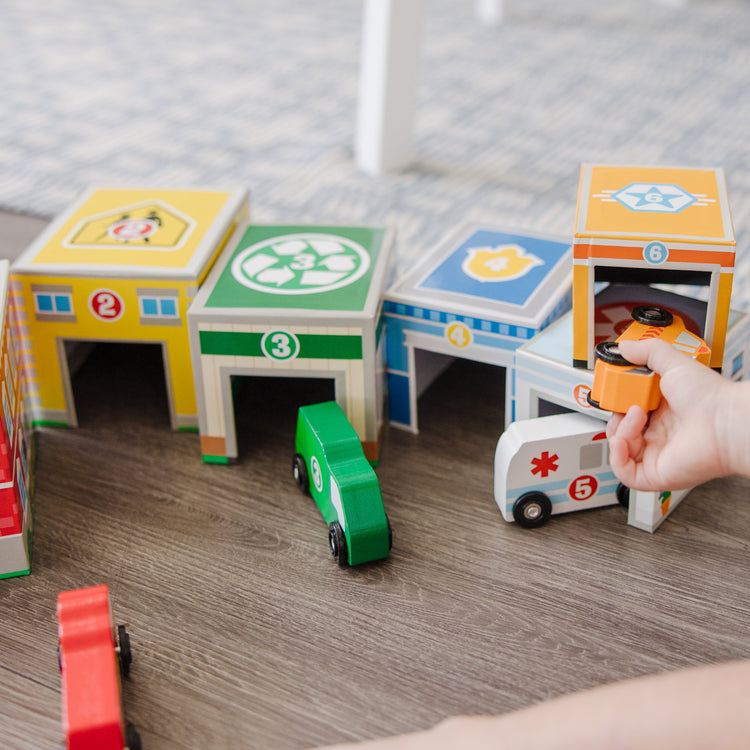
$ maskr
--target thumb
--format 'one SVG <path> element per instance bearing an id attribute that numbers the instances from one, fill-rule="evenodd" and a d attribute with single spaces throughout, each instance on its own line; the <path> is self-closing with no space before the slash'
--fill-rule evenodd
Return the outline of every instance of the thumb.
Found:
<path id="1" fill-rule="evenodd" d="M 633 364 L 645 365 L 650 369 L 661 375 L 683 364 L 689 357 L 661 339 L 650 339 L 639 341 L 624 340 L 618 343 L 618 348 L 623 357 Z"/>

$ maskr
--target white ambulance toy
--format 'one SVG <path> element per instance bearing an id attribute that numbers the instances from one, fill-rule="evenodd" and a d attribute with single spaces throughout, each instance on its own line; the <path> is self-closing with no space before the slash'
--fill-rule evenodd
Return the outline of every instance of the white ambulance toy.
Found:
<path id="1" fill-rule="evenodd" d="M 621 503 L 627 507 L 629 492 L 616 478 L 609 465 L 609 454 L 605 431 L 607 426 L 603 421 L 581 413 L 567 413 L 512 423 L 498 440 L 495 457 L 494 496 L 505 520 L 529 528 L 541 526 L 551 515 Z"/>

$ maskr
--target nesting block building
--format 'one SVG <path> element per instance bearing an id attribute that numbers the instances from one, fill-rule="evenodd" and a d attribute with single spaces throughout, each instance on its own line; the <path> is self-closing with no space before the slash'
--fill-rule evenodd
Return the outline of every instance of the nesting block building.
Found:
<path id="1" fill-rule="evenodd" d="M 71 381 L 71 365 L 77 350 L 97 342 L 150 343 L 161 346 L 172 429 L 196 428 L 197 413 L 186 318 L 187 309 L 209 269 L 235 227 L 249 218 L 246 191 L 92 188 L 60 215 L 14 263 L 11 269 L 28 337 L 29 349 L 23 362 L 28 404 L 34 424 L 74 426 L 78 425 Z"/>
<path id="2" fill-rule="evenodd" d="M 570 307 L 572 249 L 569 241 L 554 237 L 468 223 L 428 254 L 386 292 L 388 382 L 391 425 L 418 432 L 417 398 L 453 356 L 509 368 L 513 367 L 515 349 L 531 338 Z M 510 404 L 512 377 L 506 377 L 506 405 Z M 510 409 L 506 407 L 506 425 L 509 421 Z"/>
<path id="3" fill-rule="evenodd" d="M 188 319 L 197 392 L 201 451 L 205 462 L 225 463 L 238 457 L 232 381 L 239 376 L 326 378 L 334 382 L 335 397 L 360 438 L 368 460 L 377 461 L 384 418 L 384 335 L 382 298 L 393 242 L 392 231 L 376 227 L 252 225 L 237 231 L 189 308 Z"/>
<path id="4" fill-rule="evenodd" d="M 723 169 L 711 169 L 607 166 L 583 164 L 581 174 L 574 240 L 573 309 L 574 313 L 573 364 L 578 367 L 593 369 L 596 330 L 595 309 L 595 289 L 605 283 L 661 284 L 703 286 L 708 288 L 707 312 L 700 335 L 712 350 L 710 366 L 718 370 L 722 367 L 735 260 L 735 241 Z"/>

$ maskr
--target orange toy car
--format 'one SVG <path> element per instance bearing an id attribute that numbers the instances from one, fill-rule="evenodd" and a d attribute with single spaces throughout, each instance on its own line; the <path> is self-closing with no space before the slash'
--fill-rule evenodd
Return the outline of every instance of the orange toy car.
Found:
<path id="1" fill-rule="evenodd" d="M 593 406 L 608 411 L 625 413 L 631 405 L 639 405 L 648 412 L 657 409 L 661 399 L 660 377 L 646 366 L 632 364 L 619 353 L 618 343 L 623 340 L 642 340 L 652 338 L 661 338 L 700 362 L 709 366 L 711 350 L 702 339 L 687 330 L 681 318 L 660 307 L 652 306 L 638 306 L 631 311 L 634 320 L 615 342 L 608 341 L 598 344 L 595 349 L 596 358 L 593 385 L 588 399 Z"/>

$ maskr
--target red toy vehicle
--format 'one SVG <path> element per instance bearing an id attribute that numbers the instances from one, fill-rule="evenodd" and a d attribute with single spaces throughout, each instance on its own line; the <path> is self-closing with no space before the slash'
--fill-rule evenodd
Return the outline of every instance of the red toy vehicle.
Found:
<path id="1" fill-rule="evenodd" d="M 88 588 L 63 592 L 58 595 L 57 606 L 60 669 L 61 668 L 63 729 L 66 737 L 66 747 L 70 750 L 141 750 L 140 737 L 132 724 L 124 721 L 121 700 L 121 675 L 127 676 L 132 658 L 128 633 L 122 624 L 115 629 L 106 584 Z"/>

